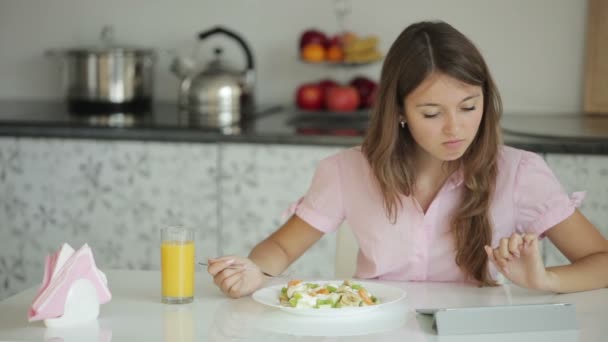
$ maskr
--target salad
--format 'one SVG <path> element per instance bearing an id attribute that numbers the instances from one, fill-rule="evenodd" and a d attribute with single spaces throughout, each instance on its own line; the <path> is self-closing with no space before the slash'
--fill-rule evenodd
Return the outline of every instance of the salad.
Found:
<path id="1" fill-rule="evenodd" d="M 301 280 L 292 280 L 280 291 L 279 300 L 282 305 L 294 308 L 312 308 L 321 309 L 350 307 L 369 306 L 379 304 L 379 300 L 368 292 L 362 285 L 354 283 L 348 280 L 344 280 L 341 285 L 331 284 L 332 283 L 321 284 L 305 282 Z"/>

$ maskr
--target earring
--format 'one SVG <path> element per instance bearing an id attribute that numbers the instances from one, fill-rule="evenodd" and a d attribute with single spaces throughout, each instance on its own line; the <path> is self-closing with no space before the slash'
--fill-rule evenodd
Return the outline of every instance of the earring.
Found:
<path id="1" fill-rule="evenodd" d="M 404 128 L 405 128 L 406 121 L 404 120 L 403 119 L 400 123 L 401 127 Z"/>

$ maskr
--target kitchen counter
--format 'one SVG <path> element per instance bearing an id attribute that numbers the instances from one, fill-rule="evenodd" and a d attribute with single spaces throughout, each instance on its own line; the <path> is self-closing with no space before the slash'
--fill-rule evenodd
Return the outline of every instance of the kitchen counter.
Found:
<path id="1" fill-rule="evenodd" d="M 352 121 L 335 115 L 315 121 L 298 113 L 293 108 L 266 106 L 239 125 L 220 129 L 194 124 L 187 114 L 179 112 L 175 104 L 165 103 L 156 104 L 151 113 L 138 115 L 119 114 L 90 116 L 69 114 L 65 105 L 59 102 L 0 101 L 0 136 L 25 137 L 40 137 L 156 141 L 193 142 L 215 142 L 347 146 L 360 144 L 362 140 L 360 133 L 365 129 L 367 118 L 361 115 Z M 570 115 L 536 115 L 508 114 L 503 116 L 502 123 L 505 141 L 507 145 L 542 153 L 602 154 L 608 154 L 608 116 L 588 116 L 578 113 Z M 326 130 L 329 134 L 319 135 L 319 125 Z"/>
<path id="2" fill-rule="evenodd" d="M 110 302 L 101 306 L 98 321 L 71 328 L 46 328 L 42 322 L 27 323 L 27 311 L 36 292 L 35 287 L 0 302 L 0 340 L 123 341 L 279 341 L 326 340 L 325 336 L 331 336 L 331 341 L 441 341 L 445 342 L 496 341 L 542 342 L 573 341 L 588 342 L 603 341 L 608 334 L 605 318 L 608 313 L 608 288 L 573 294 L 555 294 L 528 290 L 512 285 L 479 288 L 474 286 L 455 283 L 381 282 L 405 290 L 407 296 L 399 301 L 381 306 L 372 311 L 344 317 L 322 317 L 294 315 L 256 302 L 250 297 L 231 299 L 221 294 L 208 274 L 202 270 L 196 273 L 195 301 L 186 305 L 165 305 L 160 303 L 160 273 L 156 271 L 126 271 L 112 270 L 107 272 L 109 286 L 113 296 Z M 469 335 L 438 335 L 432 330 L 431 318 L 414 313 L 417 308 L 506 305 L 536 303 L 573 303 L 576 309 L 578 330 L 565 330 Z M 285 279 L 273 279 L 272 283 L 283 284 Z"/>

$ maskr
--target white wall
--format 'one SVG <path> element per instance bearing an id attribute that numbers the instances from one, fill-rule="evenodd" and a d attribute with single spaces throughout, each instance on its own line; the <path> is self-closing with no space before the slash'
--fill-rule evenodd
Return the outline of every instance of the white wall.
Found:
<path id="1" fill-rule="evenodd" d="M 258 72 L 257 95 L 260 102 L 290 103 L 296 86 L 300 83 L 327 76 L 345 80 L 359 71 L 377 79 L 380 69 L 380 64 L 357 70 L 333 69 L 302 64 L 297 61 L 297 44 L 300 32 L 311 26 L 330 32 L 338 29 L 333 10 L 333 1 L 325 0 L 294 1 L 290 0 L 177 0 L 0 0 L 0 99 L 17 98 L 59 99 L 61 94 L 58 65 L 42 56 L 45 49 L 95 44 L 103 24 L 112 24 L 120 41 L 164 50 L 177 47 L 186 48 L 195 42 L 194 34 L 218 24 L 223 24 L 243 34 L 255 51 Z M 349 25 L 354 32 L 379 34 L 384 52 L 407 24 L 424 19 L 444 19 L 467 34 L 480 48 L 486 57 L 501 91 L 507 112 L 572 112 L 581 109 L 586 5 L 585 0 L 381 0 L 375 1 L 353 0 Z M 177 81 L 168 71 L 169 57 L 163 52 L 158 64 L 156 90 L 157 99 L 176 100 Z M 221 38 L 217 38 L 202 47 L 202 57 L 210 56 L 213 47 L 223 44 L 228 55 L 241 65 L 242 60 L 233 43 Z"/>

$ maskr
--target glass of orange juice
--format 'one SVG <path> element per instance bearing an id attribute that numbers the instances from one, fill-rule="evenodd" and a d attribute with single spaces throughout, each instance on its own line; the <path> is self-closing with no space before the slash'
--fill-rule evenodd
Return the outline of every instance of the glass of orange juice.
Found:
<path id="1" fill-rule="evenodd" d="M 192 303 L 194 296 L 194 279 L 195 261 L 194 230 L 181 227 L 167 227 L 161 229 L 161 267 L 162 289 L 162 303 L 175 304 Z"/>

